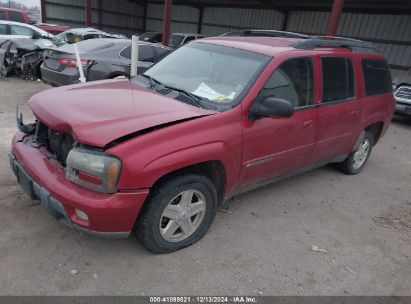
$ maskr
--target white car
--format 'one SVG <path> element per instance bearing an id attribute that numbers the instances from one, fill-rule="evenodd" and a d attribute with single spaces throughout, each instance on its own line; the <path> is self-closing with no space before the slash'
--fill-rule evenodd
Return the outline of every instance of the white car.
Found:
<path id="1" fill-rule="evenodd" d="M 45 38 L 45 39 L 54 37 L 55 36 L 43 30 L 31 25 L 17 22 L 7 21 L 0 20 L 0 40 L 18 38 L 32 38 L 36 39 Z"/>

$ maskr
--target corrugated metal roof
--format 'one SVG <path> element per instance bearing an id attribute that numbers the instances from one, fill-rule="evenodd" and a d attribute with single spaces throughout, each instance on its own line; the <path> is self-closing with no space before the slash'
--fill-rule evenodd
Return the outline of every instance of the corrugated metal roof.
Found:
<path id="1" fill-rule="evenodd" d="M 319 11 L 323 10 L 330 11 L 334 0 L 263 0 L 173 0 L 173 4 L 187 5 L 195 7 L 227 7 L 250 8 L 270 8 L 282 11 L 297 10 L 314 10 Z M 344 11 L 367 12 L 394 13 L 406 13 L 411 11 L 411 0 L 346 0 L 344 6 Z M 164 3 L 164 0 L 145 0 L 148 3 Z M 136 2 L 142 2 L 143 0 L 129 0 Z"/>

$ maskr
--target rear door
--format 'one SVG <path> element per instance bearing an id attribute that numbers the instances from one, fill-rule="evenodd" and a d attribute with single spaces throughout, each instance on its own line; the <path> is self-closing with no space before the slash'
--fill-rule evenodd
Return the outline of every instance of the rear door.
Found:
<path id="1" fill-rule="evenodd" d="M 337 156 L 342 156 L 349 153 L 353 144 L 360 133 L 362 110 L 362 100 L 357 91 L 355 84 L 358 76 L 354 69 L 354 59 L 348 55 L 346 56 L 322 56 L 317 58 L 321 66 L 322 80 L 322 100 L 318 107 L 319 112 L 317 142 L 310 160 L 314 163 L 329 160 Z"/>
<path id="2" fill-rule="evenodd" d="M 294 106 L 295 111 L 291 118 L 278 118 L 266 117 L 254 120 L 248 120 L 244 122 L 243 134 L 244 138 L 243 159 L 242 175 L 241 179 L 243 184 L 257 183 L 305 167 L 308 163 L 308 158 L 315 144 L 315 138 L 317 126 L 317 109 L 314 104 L 315 97 L 314 92 L 314 63 L 311 57 L 289 58 L 277 67 L 259 94 L 256 100 L 274 97 L 290 101 Z"/>

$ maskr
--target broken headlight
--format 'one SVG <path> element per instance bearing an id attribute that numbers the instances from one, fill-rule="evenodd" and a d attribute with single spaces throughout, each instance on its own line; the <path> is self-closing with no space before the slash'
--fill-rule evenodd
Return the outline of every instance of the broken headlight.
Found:
<path id="1" fill-rule="evenodd" d="M 115 157 L 101 152 L 83 148 L 73 148 L 69 153 L 67 159 L 66 177 L 74 183 L 93 190 L 106 193 L 113 193 L 117 192 L 117 185 L 121 170 L 121 161 Z"/>

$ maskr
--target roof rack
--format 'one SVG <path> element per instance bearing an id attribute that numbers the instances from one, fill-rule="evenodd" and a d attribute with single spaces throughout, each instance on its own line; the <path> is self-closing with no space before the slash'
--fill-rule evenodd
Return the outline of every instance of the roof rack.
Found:
<path id="1" fill-rule="evenodd" d="M 285 31 L 273 30 L 265 30 L 248 29 L 240 31 L 230 32 L 221 36 L 251 36 L 274 37 L 298 38 L 303 40 L 301 40 L 294 42 L 289 46 L 299 49 L 313 49 L 317 47 L 340 47 L 347 48 L 354 52 L 373 53 L 380 53 L 376 48 L 373 43 L 365 41 L 343 37 L 335 36 L 327 36 L 307 35 L 299 33 Z"/>
<path id="2" fill-rule="evenodd" d="M 284 31 L 274 30 L 264 30 L 246 29 L 246 30 L 231 32 L 221 35 L 224 36 L 253 36 L 274 37 L 281 37 L 296 38 L 300 38 L 304 39 L 308 37 L 307 35 L 298 33 Z"/>
<path id="3" fill-rule="evenodd" d="M 307 38 L 303 40 L 297 41 L 291 44 L 292 47 L 299 49 L 313 49 L 317 47 L 340 47 L 347 48 L 354 52 L 379 53 L 379 52 L 376 48 L 373 43 L 349 38 L 334 36 L 307 36 Z"/>

